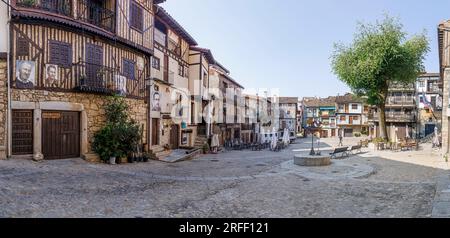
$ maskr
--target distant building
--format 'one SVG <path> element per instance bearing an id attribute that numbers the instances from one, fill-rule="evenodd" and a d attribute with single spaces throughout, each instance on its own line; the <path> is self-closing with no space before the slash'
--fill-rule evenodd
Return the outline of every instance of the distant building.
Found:
<path id="1" fill-rule="evenodd" d="M 305 113 L 304 114 L 304 126 L 305 128 L 313 126 L 313 122 L 317 121 L 321 123 L 322 129 L 320 133 L 321 138 L 334 137 L 337 135 L 336 115 L 336 97 L 329 97 L 327 98 L 304 98 L 302 102 Z"/>
<path id="2" fill-rule="evenodd" d="M 369 109 L 367 105 L 365 105 L 364 100 L 352 94 L 346 94 L 345 96 L 336 96 L 336 121 L 338 133 L 340 133 L 345 137 L 352 137 L 358 134 L 368 134 L 368 117 Z"/>
<path id="3" fill-rule="evenodd" d="M 280 124 L 279 129 L 282 130 L 286 128 L 289 129 L 290 132 L 294 132 L 295 136 L 297 133 L 297 123 L 298 101 L 298 97 L 279 97 L 279 122 Z"/>
<path id="4" fill-rule="evenodd" d="M 385 112 L 388 137 L 392 140 L 395 138 L 400 139 L 404 139 L 408 137 L 415 138 L 417 130 L 417 117 L 416 92 L 415 83 L 405 85 L 399 84 L 391 84 L 389 87 L 388 95 Z M 370 134 L 376 137 L 380 137 L 379 116 L 378 109 L 372 107 L 369 117 L 371 124 Z"/>
<path id="5" fill-rule="evenodd" d="M 434 133 L 435 127 L 441 128 L 442 114 L 443 99 L 442 94 L 442 82 L 439 73 L 427 73 L 420 75 L 416 83 L 416 96 L 418 113 L 417 122 L 417 129 L 420 137 L 428 136 L 430 134 Z"/>

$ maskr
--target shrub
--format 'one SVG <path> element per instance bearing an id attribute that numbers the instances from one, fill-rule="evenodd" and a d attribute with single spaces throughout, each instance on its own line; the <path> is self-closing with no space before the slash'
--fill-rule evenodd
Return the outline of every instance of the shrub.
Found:
<path id="1" fill-rule="evenodd" d="M 210 147 L 208 143 L 204 143 L 203 148 L 202 146 L 203 152 L 204 154 L 209 153 L 210 149 Z"/>
<path id="2" fill-rule="evenodd" d="M 122 98 L 115 96 L 110 98 L 105 106 L 106 123 L 104 127 L 94 135 L 93 150 L 99 155 L 102 160 L 107 161 L 111 157 L 124 157 L 135 152 L 140 152 L 139 147 L 143 132 L 143 129 L 133 120 L 128 118 L 128 107 Z"/>
<path id="3" fill-rule="evenodd" d="M 354 136 L 357 137 L 361 137 L 361 134 L 359 133 L 354 133 Z"/>

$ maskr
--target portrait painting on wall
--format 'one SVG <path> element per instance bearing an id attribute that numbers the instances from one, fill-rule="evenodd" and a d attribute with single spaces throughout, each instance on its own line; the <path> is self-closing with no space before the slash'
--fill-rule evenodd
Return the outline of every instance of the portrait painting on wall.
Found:
<path id="1" fill-rule="evenodd" d="M 17 88 L 28 89 L 33 88 L 35 84 L 35 62 L 33 61 L 29 61 L 17 60 L 16 63 L 16 72 L 15 85 Z"/>
<path id="2" fill-rule="evenodd" d="M 118 94 L 121 96 L 126 96 L 127 92 L 127 88 L 126 86 L 127 80 L 126 82 L 126 77 L 121 75 L 115 75 L 115 84 L 117 88 Z"/>
<path id="3" fill-rule="evenodd" d="M 45 68 L 45 87 L 54 88 L 60 87 L 60 84 L 58 72 L 58 65 L 48 64 L 47 64 Z"/>
<path id="4" fill-rule="evenodd" d="M 154 91 L 156 92 L 153 92 L 152 96 L 151 100 L 152 98 L 152 111 L 156 111 L 159 112 L 161 111 L 160 100 L 160 93 L 158 91 Z"/>

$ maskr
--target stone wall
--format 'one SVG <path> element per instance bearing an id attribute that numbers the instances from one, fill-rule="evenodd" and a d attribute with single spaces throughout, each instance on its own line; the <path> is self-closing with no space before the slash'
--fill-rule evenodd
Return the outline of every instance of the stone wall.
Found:
<path id="1" fill-rule="evenodd" d="M 105 122 L 105 116 L 103 107 L 107 101 L 107 97 L 103 95 L 99 95 L 83 93 L 52 92 L 40 90 L 26 90 L 12 89 L 12 101 L 29 102 L 46 102 L 51 101 L 60 102 L 77 103 L 82 104 L 87 115 L 88 141 L 87 149 L 89 154 L 93 153 L 91 146 L 94 134 L 101 129 Z M 147 129 L 146 116 L 147 118 L 147 106 L 143 100 L 129 99 L 124 99 L 130 108 L 130 118 L 135 120 L 144 127 L 143 139 L 143 143 L 146 143 Z"/>
<path id="2" fill-rule="evenodd" d="M 6 59 L 4 59 L 0 58 L 0 159 L 6 159 L 7 137 L 7 129 L 6 125 L 7 115 L 7 63 Z"/>

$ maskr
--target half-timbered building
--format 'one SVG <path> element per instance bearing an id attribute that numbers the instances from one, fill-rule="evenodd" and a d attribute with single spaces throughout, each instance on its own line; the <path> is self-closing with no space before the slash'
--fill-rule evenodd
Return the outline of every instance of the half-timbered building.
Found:
<path id="1" fill-rule="evenodd" d="M 189 52 L 190 46 L 197 45 L 196 41 L 189 34 L 181 25 L 160 6 L 155 6 L 154 49 L 154 57 L 152 58 L 151 111 L 151 136 L 152 152 L 159 158 L 163 157 L 168 154 L 171 150 L 186 147 L 194 147 L 194 141 L 193 130 L 189 127 L 191 123 L 189 114 L 191 101 L 189 87 Z"/>
<path id="2" fill-rule="evenodd" d="M 10 114 L 11 124 L 9 130 L 11 137 L 10 154 L 14 156 L 32 156 L 36 159 L 57 159 L 73 157 L 96 158 L 91 147 L 93 136 L 102 126 L 105 121 L 103 107 L 107 96 L 115 94 L 123 95 L 131 109 L 130 116 L 144 127 L 143 147 L 150 147 L 149 124 L 149 94 L 147 88 L 151 75 L 151 57 L 154 53 L 153 44 L 153 33 L 155 5 L 164 1 L 162 0 L 11 0 L 10 48 L 9 65 L 11 93 Z"/>

